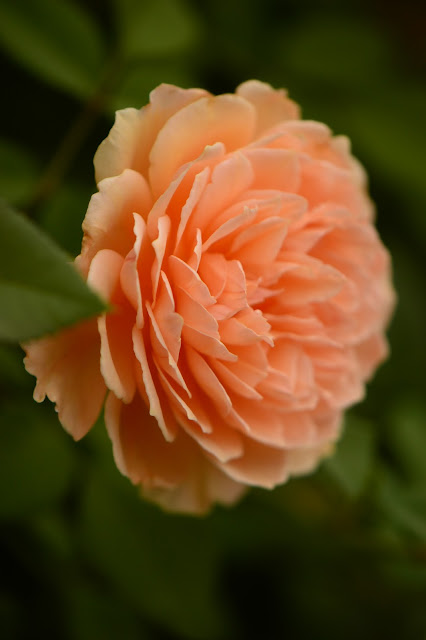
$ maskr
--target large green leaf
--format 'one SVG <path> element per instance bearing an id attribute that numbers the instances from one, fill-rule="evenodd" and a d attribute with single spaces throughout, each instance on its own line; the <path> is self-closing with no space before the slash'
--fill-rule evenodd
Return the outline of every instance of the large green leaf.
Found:
<path id="1" fill-rule="evenodd" d="M 82 8 L 66 0 L 19 0 L 19 2 L 0 2 L 0 44 L 12 57 L 45 80 L 74 94 L 85 96 L 93 90 L 93 84 L 98 82 L 104 56 L 101 38 L 96 25 Z"/>
<path id="2" fill-rule="evenodd" d="M 97 296 L 90 290 L 76 271 L 68 261 L 67 256 L 59 248 L 22 215 L 5 206 L 0 204 L 0 340 L 13 341 L 25 341 L 59 329 L 102 311 L 104 306 Z"/>

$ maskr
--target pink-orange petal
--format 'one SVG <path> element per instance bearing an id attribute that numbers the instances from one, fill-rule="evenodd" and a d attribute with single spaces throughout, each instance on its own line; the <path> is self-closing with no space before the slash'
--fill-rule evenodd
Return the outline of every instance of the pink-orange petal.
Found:
<path id="1" fill-rule="evenodd" d="M 187 241 L 186 237 L 187 233 L 186 228 L 188 224 L 189 220 L 205 189 L 210 175 L 210 171 L 209 167 L 205 167 L 203 170 L 196 174 L 188 197 L 181 211 L 179 223 L 176 236 L 176 241 L 174 253 L 179 250 L 179 246 L 183 241 L 184 245 Z"/>
<path id="2" fill-rule="evenodd" d="M 111 249 L 125 257 L 133 246 L 134 240 L 133 228 L 134 224 L 133 214 L 136 212 L 145 218 L 151 206 L 151 195 L 145 179 L 139 174 L 130 170 L 126 170 L 119 176 L 103 180 L 99 185 L 99 192 L 92 196 L 83 224 L 84 236 L 81 255 L 77 258 L 76 263 L 79 268 L 86 276 L 93 256 L 101 249 Z"/>
<path id="3" fill-rule="evenodd" d="M 105 421 L 108 432 L 113 444 L 114 457 L 117 465 L 121 472 L 132 480 L 134 484 L 143 483 L 147 488 L 157 486 L 170 488 L 175 486 L 185 478 L 186 468 L 191 458 L 190 452 L 186 450 L 182 438 L 178 437 L 171 443 L 166 441 L 154 417 L 152 417 L 140 396 L 136 394 L 132 402 L 128 405 L 124 404 L 110 392 L 105 407 Z"/>
<path id="4" fill-rule="evenodd" d="M 154 314 L 151 306 L 148 301 L 146 304 L 149 320 L 150 330 L 149 332 L 151 349 L 153 361 L 158 370 L 163 371 L 173 378 L 185 391 L 189 396 L 190 394 L 186 382 L 180 370 L 177 360 L 174 359 L 171 352 L 168 348 L 160 327 Z M 180 332 L 182 327 L 182 323 L 180 323 Z"/>
<path id="5" fill-rule="evenodd" d="M 211 294 L 207 286 L 200 277 L 196 270 L 176 256 L 170 256 L 168 262 L 171 279 L 175 287 L 179 287 L 183 291 L 184 291 L 194 300 L 205 307 L 208 307 L 217 301 Z"/>
<path id="6" fill-rule="evenodd" d="M 224 361 L 233 362 L 237 361 L 237 356 L 233 353 L 217 338 L 200 330 L 184 325 L 182 331 L 182 335 L 185 342 L 204 355 L 219 359 Z"/>
<path id="7" fill-rule="evenodd" d="M 220 323 L 220 336 L 222 341 L 228 345 L 251 345 L 264 341 L 273 346 L 273 341 L 270 334 L 270 326 L 260 310 L 255 310 L 248 308 L 231 317 L 224 320 Z"/>
<path id="8" fill-rule="evenodd" d="M 226 416 L 232 408 L 232 403 L 226 390 L 204 357 L 187 345 L 185 350 L 186 360 L 190 370 L 196 383 L 211 400 L 222 417 Z"/>
<path id="9" fill-rule="evenodd" d="M 338 294 L 345 282 L 345 277 L 336 269 L 312 257 L 294 254 L 288 254 L 284 252 L 280 256 L 280 260 L 287 261 L 291 264 L 297 265 L 297 268 L 285 273 L 282 279 L 282 285 L 284 292 L 282 298 L 282 302 L 289 306 L 296 305 L 304 305 L 314 302 L 319 302 L 327 300 Z"/>
<path id="10" fill-rule="evenodd" d="M 198 455 L 194 455 L 192 463 L 185 479 L 182 483 L 173 488 L 165 488 L 158 487 L 147 489 L 142 488 L 142 496 L 162 506 L 166 511 L 196 515 L 204 515 L 210 510 L 214 503 L 218 503 L 228 506 L 234 504 L 247 491 L 247 487 L 231 479 L 198 451 Z"/>
<path id="11" fill-rule="evenodd" d="M 300 118 L 300 111 L 299 106 L 287 97 L 287 93 L 284 89 L 277 90 L 273 89 L 269 84 L 255 80 L 251 80 L 241 84 L 237 89 L 236 93 L 244 98 L 252 104 L 256 110 L 256 137 L 262 134 L 269 129 L 282 122 Z"/>
<path id="12" fill-rule="evenodd" d="M 309 448 L 295 448 L 288 451 L 287 463 L 290 476 L 304 475 L 310 473 L 317 467 L 319 462 L 332 452 L 330 442 Z"/>
<path id="13" fill-rule="evenodd" d="M 125 267 L 128 272 L 128 277 L 130 280 L 128 287 L 131 299 L 136 300 L 137 306 L 137 318 L 136 322 L 138 327 L 142 329 L 144 322 L 145 300 L 152 299 L 152 281 L 147 276 L 148 265 L 152 264 L 155 258 L 155 254 L 148 235 L 147 224 L 140 215 L 134 213 L 134 232 L 135 236 L 134 251 L 134 260 L 130 260 L 130 266 Z"/>
<path id="14" fill-rule="evenodd" d="M 122 292 L 120 284 L 120 275 L 124 262 L 122 256 L 111 250 L 105 249 L 98 252 L 93 259 L 89 271 L 88 282 L 109 302 L 113 309 L 98 318 L 98 327 L 101 340 L 100 366 L 103 377 L 108 388 L 114 392 L 117 397 L 128 403 L 132 400 L 136 387 L 136 382 L 134 372 L 134 356 L 131 333 L 135 320 L 135 312 Z"/>
<path id="15" fill-rule="evenodd" d="M 242 264 L 257 265 L 262 265 L 275 260 L 282 246 L 287 233 L 288 225 L 288 221 L 274 217 L 266 219 L 243 230 L 236 236 L 231 245 L 229 255 L 239 260 Z"/>
<path id="16" fill-rule="evenodd" d="M 389 347 L 385 337 L 380 334 L 376 334 L 358 344 L 355 350 L 361 373 L 364 379 L 368 380 L 377 366 L 389 355 Z"/>
<path id="17" fill-rule="evenodd" d="M 158 285 L 165 255 L 169 239 L 171 224 L 170 218 L 166 215 L 163 215 L 158 221 L 158 236 L 152 243 L 155 255 L 151 270 L 153 298 L 154 304 L 156 298 Z"/>
<path id="18" fill-rule="evenodd" d="M 197 207 L 196 215 L 194 218 L 195 223 L 202 228 L 207 227 L 214 218 L 234 203 L 237 198 L 252 185 L 254 175 L 250 163 L 244 155 L 238 151 L 229 155 L 216 165 L 212 172 L 210 183 L 206 187 Z"/>
<path id="19" fill-rule="evenodd" d="M 141 399 L 136 395 L 131 405 L 125 405 L 110 393 L 105 408 L 105 421 L 112 442 L 115 461 L 121 472 L 141 487 L 141 492 L 146 499 L 153 501 L 169 511 L 196 514 L 202 514 L 209 510 L 214 502 L 232 504 L 244 493 L 245 487 L 229 478 L 208 459 L 204 456 L 198 445 L 182 430 L 173 443 L 166 442 L 155 420 L 148 413 Z"/>
<path id="20" fill-rule="evenodd" d="M 181 331 L 183 324 L 182 316 L 176 312 L 176 308 L 174 294 L 166 274 L 162 271 L 160 275 L 160 284 L 156 301 L 153 307 L 153 313 L 164 340 L 166 346 L 174 361 L 177 362 L 179 357 L 181 341 Z"/>
<path id="21" fill-rule="evenodd" d="M 234 480 L 250 485 L 258 486 L 270 489 L 283 482 L 289 477 L 288 456 L 288 452 L 282 449 L 268 446 L 255 441 L 246 436 L 244 438 L 244 452 L 241 457 L 226 463 L 221 464 L 220 468 Z"/>
<path id="22" fill-rule="evenodd" d="M 261 394 L 257 392 L 255 388 L 247 383 L 234 372 L 233 372 L 231 368 L 218 360 L 209 359 L 209 363 L 212 369 L 215 371 L 218 378 L 226 389 L 231 392 L 253 400 L 258 400 L 262 399 Z"/>
<path id="23" fill-rule="evenodd" d="M 188 162 L 197 158 L 203 151 L 207 145 L 212 145 L 217 142 L 221 142 L 225 144 L 227 151 L 232 151 L 247 144 L 253 137 L 255 122 L 255 114 L 252 105 L 246 101 L 234 95 L 222 95 L 216 97 L 202 98 L 185 107 L 170 117 L 159 133 L 150 153 L 150 181 L 153 190 L 154 196 L 158 197 L 167 187 L 178 169 Z"/>
<path id="24" fill-rule="evenodd" d="M 206 452 L 219 461 L 226 462 L 241 455 L 243 449 L 242 440 L 240 434 L 230 427 L 224 419 L 212 409 L 212 405 L 207 405 L 193 387 L 191 397 L 188 401 L 184 400 L 165 376 L 160 374 L 170 399 L 174 406 L 177 418 L 181 426 L 190 437 Z"/>
<path id="25" fill-rule="evenodd" d="M 242 206 L 238 205 L 234 208 L 240 211 L 236 211 L 234 215 L 229 216 L 229 218 L 212 231 L 211 235 L 206 234 L 206 238 L 203 243 L 203 251 L 211 250 L 211 248 L 224 239 L 226 239 L 237 231 L 243 229 L 254 220 L 257 214 L 257 208 L 250 208 L 247 206 Z M 220 249 L 216 245 L 215 250 L 220 252 Z"/>
<path id="26" fill-rule="evenodd" d="M 100 341 L 96 319 L 93 319 L 49 337 L 23 345 L 27 355 L 24 361 L 27 371 L 38 378 L 34 393 L 34 399 L 39 403 L 47 396 L 55 404 L 59 419 L 66 430 L 76 439 L 80 439 L 91 429 L 101 410 L 106 391 L 105 383 L 101 374 L 99 365 Z"/>
<path id="27" fill-rule="evenodd" d="M 125 109 L 117 112 L 115 122 L 108 136 L 100 146 L 95 156 L 96 179 L 99 183 L 102 179 L 120 174 L 125 168 L 132 168 L 147 177 L 149 165 L 149 154 L 157 136 L 166 121 L 175 113 L 188 104 L 210 94 L 202 89 L 182 89 L 172 85 L 162 84 L 150 93 L 150 104 L 139 110 L 131 108 Z"/>
<path id="28" fill-rule="evenodd" d="M 249 148 L 244 152 L 252 167 L 254 175 L 252 186 L 253 189 L 280 189 L 285 192 L 297 193 L 300 186 L 300 170 L 298 156 L 294 151 L 283 149 L 253 148 Z"/>
<path id="29" fill-rule="evenodd" d="M 115 117 L 115 122 L 108 136 L 99 146 L 94 159 L 96 182 L 98 183 L 107 178 L 119 175 L 126 169 L 134 167 L 134 160 L 142 123 L 145 114 L 143 111 L 133 108 L 128 108 L 117 111 Z"/>
<path id="30" fill-rule="evenodd" d="M 149 414 L 156 419 L 160 429 L 166 441 L 171 442 L 176 438 L 177 432 L 177 426 L 175 422 L 172 418 L 171 413 L 161 396 L 160 390 L 157 388 L 158 382 L 154 380 L 149 358 L 147 352 L 143 333 L 139 328 L 135 326 L 132 333 L 135 356 L 139 362 L 142 380 L 141 385 L 148 404 Z"/>

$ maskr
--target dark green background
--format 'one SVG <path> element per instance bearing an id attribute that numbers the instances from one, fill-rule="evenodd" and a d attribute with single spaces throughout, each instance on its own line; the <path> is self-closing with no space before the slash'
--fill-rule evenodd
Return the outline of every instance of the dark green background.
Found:
<path id="1" fill-rule="evenodd" d="M 309 478 L 294 481 L 272 492 L 254 490 L 234 509 L 217 508 L 205 519 L 168 515 L 138 499 L 137 492 L 116 470 L 102 423 L 78 445 L 62 430 L 51 406 L 32 403 L 34 380 L 23 371 L 21 350 L 15 345 L 0 345 L 0 636 L 6 640 L 40 637 L 65 639 L 232 640 L 401 638 L 420 640 L 426 637 L 426 441 L 425 350 L 426 126 L 426 13 L 422 2 L 307 0 L 109 0 L 0 0 L 1 119 L 0 124 L 0 196 L 26 213 L 71 255 L 79 252 L 82 220 L 94 186 L 92 157 L 111 126 L 115 108 L 145 105 L 149 91 L 161 82 L 203 87 L 215 93 L 233 91 L 238 83 L 253 77 L 285 87 L 302 106 L 304 117 L 327 122 L 335 132 L 351 136 L 354 152 L 368 169 L 372 194 L 377 204 L 379 231 L 392 253 L 399 304 L 390 332 L 392 356 L 369 386 L 367 400 L 348 414 L 345 434 L 335 457 Z"/>

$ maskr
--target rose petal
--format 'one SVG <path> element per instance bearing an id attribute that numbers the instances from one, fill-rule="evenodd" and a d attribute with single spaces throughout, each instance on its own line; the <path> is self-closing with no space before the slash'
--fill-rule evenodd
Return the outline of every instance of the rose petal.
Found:
<path id="1" fill-rule="evenodd" d="M 232 205 L 234 201 L 252 185 L 254 174 L 249 162 L 243 154 L 239 153 L 233 153 L 217 164 L 212 173 L 210 182 L 205 189 L 203 194 L 198 204 L 196 216 L 194 216 L 194 224 L 201 228 L 208 228 L 210 223 L 214 217 L 223 212 L 223 210 Z"/>
<path id="2" fill-rule="evenodd" d="M 136 382 L 134 372 L 134 356 L 131 333 L 135 320 L 135 311 L 131 306 L 121 290 L 120 274 L 124 261 L 120 255 L 112 250 L 104 249 L 96 254 L 91 264 L 88 279 L 92 286 L 109 301 L 113 308 L 111 312 L 101 315 L 98 320 L 98 327 L 101 340 L 101 353 L 100 362 L 101 372 L 108 388 L 112 390 L 117 397 L 128 403 L 132 400 L 136 387 Z"/>
<path id="3" fill-rule="evenodd" d="M 142 109 L 138 110 L 129 108 L 117 112 L 115 123 L 108 136 L 99 147 L 94 159 L 96 174 L 96 179 L 98 183 L 105 178 L 118 175 L 126 168 L 134 169 L 144 175 L 148 176 L 149 154 L 159 131 L 171 116 L 185 106 L 210 94 L 202 89 L 184 89 L 166 84 L 162 84 L 150 93 L 150 104 Z"/>
<path id="4" fill-rule="evenodd" d="M 134 171 L 126 170 L 120 176 L 104 180 L 99 185 L 99 192 L 92 197 L 83 224 L 84 237 L 81 255 L 77 258 L 76 262 L 83 274 L 87 275 L 91 260 L 96 253 L 103 249 L 111 249 L 125 257 L 133 246 L 134 240 L 133 228 L 134 224 L 134 211 L 145 218 L 151 206 L 151 197 L 149 188 L 144 178 Z"/>
<path id="5" fill-rule="evenodd" d="M 59 419 L 66 430 L 77 440 L 83 437 L 91 429 L 101 410 L 106 391 L 105 383 L 101 374 L 99 362 L 100 354 L 100 339 L 95 318 L 55 335 L 26 344 L 24 348 L 27 354 L 24 363 L 28 372 L 37 377 L 37 384 L 34 391 L 34 399 L 39 403 L 47 396 L 55 404 Z"/>
<path id="6" fill-rule="evenodd" d="M 220 415 L 225 416 L 229 413 L 232 407 L 232 403 L 226 390 L 207 362 L 205 358 L 192 348 L 187 346 L 185 352 L 187 362 L 190 370 L 199 387 L 202 389 L 215 405 Z"/>
<path id="7" fill-rule="evenodd" d="M 253 138 L 255 116 L 253 107 L 247 101 L 232 95 L 223 95 L 218 97 L 202 98 L 185 107 L 170 117 L 159 133 L 150 153 L 150 182 L 155 196 L 160 195 L 167 187 L 179 167 L 200 155 L 206 146 L 219 142 L 224 143 L 228 151 L 232 151 L 248 143 Z"/>
<path id="8" fill-rule="evenodd" d="M 184 479 L 187 465 L 191 458 L 191 451 L 184 446 L 184 439 L 180 435 L 172 442 L 168 442 L 164 437 L 156 419 L 150 415 L 148 409 L 137 393 L 129 405 L 124 404 L 110 392 L 105 407 L 105 423 L 110 437 L 113 443 L 113 450 L 116 463 L 121 472 L 129 477 L 133 483 L 137 484 L 142 482 L 148 486 L 173 487 Z"/>
<path id="9" fill-rule="evenodd" d="M 150 415 L 157 420 L 160 429 L 166 441 L 171 442 L 177 437 L 177 426 L 168 407 L 162 396 L 161 391 L 154 382 L 150 361 L 146 350 L 144 337 L 142 331 L 135 326 L 132 333 L 134 350 L 135 355 L 140 364 L 143 388 L 147 401 Z"/>
<path id="10" fill-rule="evenodd" d="M 240 458 L 221 464 L 220 468 L 234 480 L 250 485 L 258 486 L 266 488 L 272 488 L 278 484 L 283 483 L 288 477 L 290 471 L 288 463 L 288 452 L 282 449 L 270 447 L 254 441 L 247 437 L 244 437 L 244 453 Z"/>
<path id="11" fill-rule="evenodd" d="M 249 148 L 245 153 L 253 169 L 254 177 L 252 185 L 252 189 L 280 189 L 285 192 L 297 193 L 300 186 L 300 173 L 299 160 L 297 154 L 292 151 L 280 149 L 256 148 Z"/>
<path id="12" fill-rule="evenodd" d="M 288 98 L 286 91 L 273 89 L 270 85 L 256 80 L 252 80 L 241 84 L 237 89 L 236 93 L 252 103 L 256 109 L 257 120 L 256 129 L 256 137 L 277 124 L 286 120 L 299 118 L 300 112 L 298 105 Z"/>

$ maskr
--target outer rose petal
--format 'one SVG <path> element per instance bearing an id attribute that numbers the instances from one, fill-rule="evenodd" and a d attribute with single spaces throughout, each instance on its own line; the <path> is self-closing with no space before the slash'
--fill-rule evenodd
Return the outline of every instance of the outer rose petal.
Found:
<path id="1" fill-rule="evenodd" d="M 256 137 L 283 121 L 297 119 L 300 117 L 300 110 L 297 104 L 287 97 L 287 93 L 283 90 L 275 90 L 268 84 L 254 80 L 240 84 L 236 91 L 237 95 L 241 96 L 253 104 L 256 110 L 257 116 L 257 124 L 255 133 Z"/>
<path id="2" fill-rule="evenodd" d="M 120 176 L 104 180 L 99 186 L 99 192 L 92 196 L 83 224 L 84 237 L 81 255 L 76 260 L 77 265 L 81 272 L 87 276 L 90 263 L 96 253 L 103 249 L 111 249 L 125 257 L 134 244 L 134 235 L 133 231 L 134 221 L 133 214 L 137 213 L 146 219 L 151 206 L 151 195 L 146 181 L 140 174 L 127 169 Z"/>
<path id="3" fill-rule="evenodd" d="M 34 399 L 38 402 L 43 401 L 46 395 L 55 405 L 61 422 L 67 431 L 76 439 L 80 439 L 90 430 L 100 413 L 106 392 L 106 387 L 100 372 L 100 341 L 96 320 L 91 320 L 73 328 L 63 331 L 56 335 L 23 345 L 27 355 L 24 361 L 27 371 L 38 378 L 34 393 Z"/>
<path id="4" fill-rule="evenodd" d="M 247 144 L 253 137 L 255 122 L 255 113 L 251 104 L 239 97 L 230 95 L 224 95 L 212 98 L 202 98 L 182 109 L 169 119 L 159 133 L 150 153 L 150 181 L 154 193 L 157 197 L 166 189 L 178 169 L 188 162 L 197 158 L 203 151 L 207 145 L 212 145 L 217 142 L 224 143 L 227 151 L 232 151 Z"/>
<path id="5" fill-rule="evenodd" d="M 233 480 L 205 459 L 200 459 L 198 468 L 194 465 L 191 473 L 182 484 L 172 489 L 164 489 L 160 487 L 146 490 L 142 486 L 142 496 L 160 505 L 168 511 L 190 513 L 196 515 L 202 515 L 209 511 L 214 503 L 218 503 L 229 506 L 235 503 L 246 493 L 247 489 L 245 485 Z"/>
<path id="6" fill-rule="evenodd" d="M 229 476 L 235 480 L 246 484 L 268 488 L 272 488 L 278 484 L 283 483 L 288 477 L 290 473 L 290 469 L 287 461 L 288 453 L 285 449 L 281 449 L 270 447 L 246 438 L 243 457 L 221 465 L 221 467 Z"/>
<path id="7" fill-rule="evenodd" d="M 107 178 L 119 175 L 124 169 L 133 167 L 136 148 L 143 116 L 140 110 L 133 108 L 127 108 L 116 112 L 115 122 L 108 136 L 99 146 L 94 158 L 95 172 L 96 182 L 98 183 Z"/>
<path id="8" fill-rule="evenodd" d="M 135 320 L 135 312 L 123 294 L 120 284 L 120 275 L 124 262 L 123 258 L 116 252 L 105 249 L 96 254 L 91 264 L 89 275 L 89 280 L 92 284 L 104 298 L 109 300 L 113 309 L 110 313 L 104 314 L 98 319 L 98 327 L 101 340 L 101 351 L 100 358 L 101 372 L 109 389 L 113 390 L 115 394 L 126 402 L 131 402 L 136 389 L 135 366 L 135 358 L 132 341 L 132 330 Z"/>
<path id="9" fill-rule="evenodd" d="M 175 113 L 188 104 L 210 94 L 202 89 L 192 89 L 186 90 L 167 84 L 163 84 L 150 93 L 150 104 L 140 110 L 129 108 L 117 112 L 115 123 L 109 135 L 97 150 L 94 161 L 97 183 L 108 177 L 119 175 L 125 168 L 131 168 L 147 176 L 149 163 L 148 159 L 150 151 L 158 133 L 166 121 Z"/>
<path id="10" fill-rule="evenodd" d="M 235 501 L 246 490 L 242 485 L 231 480 L 209 462 L 185 433 L 181 432 L 173 443 L 167 442 L 164 438 L 155 419 L 150 415 L 147 408 L 137 395 L 131 405 L 124 405 L 111 393 L 106 403 L 105 418 L 108 432 L 113 443 L 114 455 L 118 468 L 136 484 L 142 484 L 144 496 L 160 504 L 172 511 L 183 511 L 200 514 L 206 512 L 214 501 L 218 501 L 227 504 Z"/>

